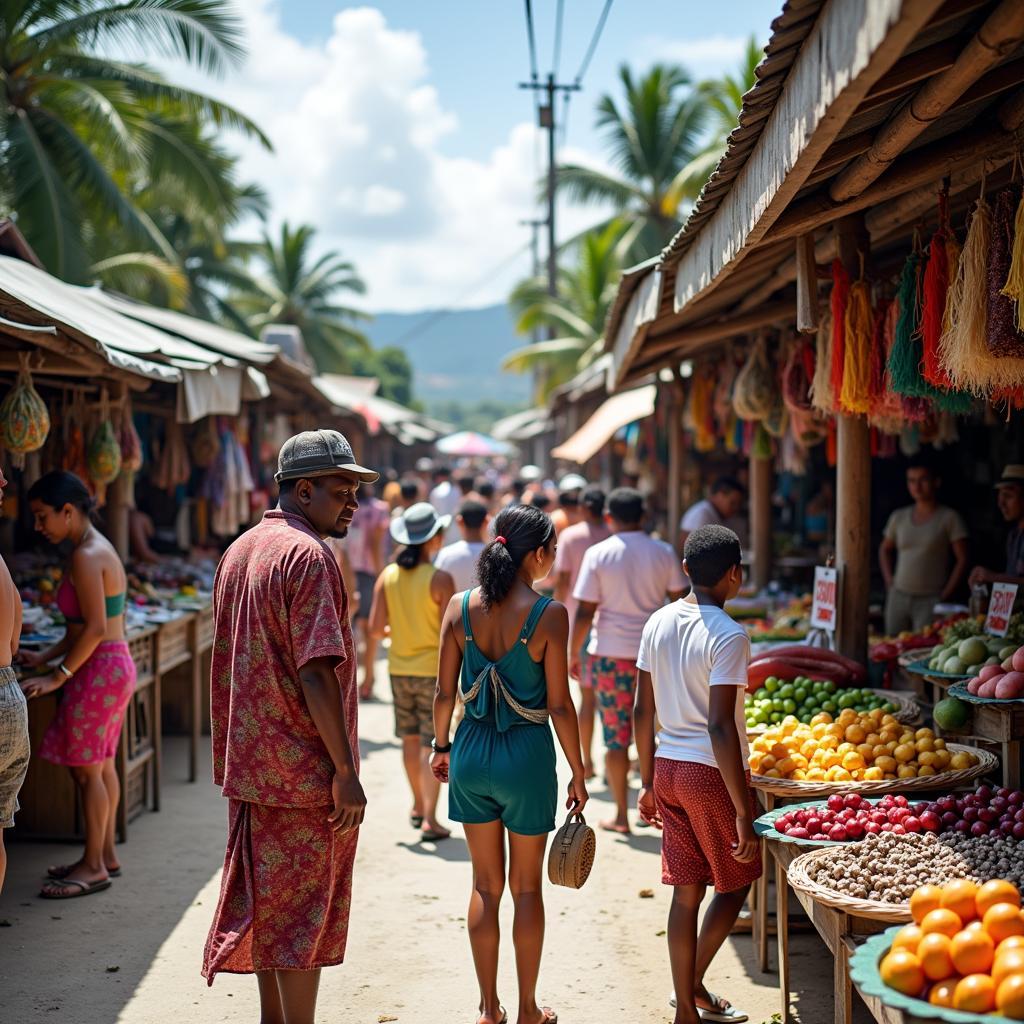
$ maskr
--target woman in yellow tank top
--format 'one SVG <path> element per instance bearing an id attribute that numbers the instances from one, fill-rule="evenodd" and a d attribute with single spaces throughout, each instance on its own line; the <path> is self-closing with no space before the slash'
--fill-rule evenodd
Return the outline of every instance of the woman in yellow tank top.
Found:
<path id="1" fill-rule="evenodd" d="M 380 639 L 390 635 L 388 664 L 395 711 L 396 733 L 403 743 L 403 762 L 413 796 L 410 824 L 421 831 L 422 839 L 436 841 L 450 837 L 450 832 L 439 823 L 436 816 L 440 787 L 429 766 L 433 733 L 433 703 L 436 685 L 442 614 L 454 593 L 454 581 L 449 573 L 434 568 L 432 562 L 443 541 L 451 516 L 439 516 L 433 506 L 423 501 L 412 506 L 391 522 L 390 533 L 401 546 L 395 562 L 387 566 L 376 581 L 369 621 L 369 634 Z"/>

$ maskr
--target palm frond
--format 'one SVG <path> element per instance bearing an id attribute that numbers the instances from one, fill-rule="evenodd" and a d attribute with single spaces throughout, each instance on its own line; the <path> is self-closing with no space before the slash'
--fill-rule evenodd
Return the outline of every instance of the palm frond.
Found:
<path id="1" fill-rule="evenodd" d="M 164 303 L 174 308 L 183 308 L 189 296 L 190 289 L 188 277 L 181 267 L 162 258 L 154 253 L 133 252 L 125 253 L 96 262 L 91 267 L 91 272 L 106 285 L 133 297 L 145 300 L 150 298 L 154 289 L 158 291 Z"/>

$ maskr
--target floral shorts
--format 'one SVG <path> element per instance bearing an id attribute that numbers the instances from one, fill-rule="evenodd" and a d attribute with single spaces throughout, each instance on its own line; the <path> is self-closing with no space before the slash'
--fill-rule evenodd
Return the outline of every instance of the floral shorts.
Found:
<path id="1" fill-rule="evenodd" d="M 419 735 L 422 747 L 429 748 L 434 735 L 433 716 L 433 703 L 436 687 L 436 680 L 432 677 L 410 676 L 391 674 L 390 678 L 392 690 L 395 719 L 395 736 L 400 737 Z"/>
<path id="2" fill-rule="evenodd" d="M 632 740 L 632 721 L 635 691 L 636 660 L 589 655 L 585 667 L 586 685 L 594 689 L 603 730 L 604 743 L 608 750 L 628 750 Z"/>

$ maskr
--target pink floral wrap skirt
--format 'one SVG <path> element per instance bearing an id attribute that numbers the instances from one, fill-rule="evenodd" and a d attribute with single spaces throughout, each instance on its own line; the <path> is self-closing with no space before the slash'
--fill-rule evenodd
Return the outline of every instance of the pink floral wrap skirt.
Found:
<path id="1" fill-rule="evenodd" d="M 39 750 L 40 756 L 53 763 L 73 767 L 100 763 L 116 755 L 126 709 L 135 689 L 136 671 L 127 643 L 122 641 L 103 641 L 86 662 L 62 688 L 58 709 L 45 734 Z"/>

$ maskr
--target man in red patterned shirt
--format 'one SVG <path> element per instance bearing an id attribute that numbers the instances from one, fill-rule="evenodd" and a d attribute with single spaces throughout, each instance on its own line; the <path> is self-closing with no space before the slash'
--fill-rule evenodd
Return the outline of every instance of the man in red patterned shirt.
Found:
<path id="1" fill-rule="evenodd" d="M 217 972 L 257 974 L 263 1024 L 313 1024 L 320 968 L 342 962 L 346 944 L 356 841 L 366 802 L 358 777 L 356 662 L 349 621 L 347 595 L 335 558 L 323 539 L 344 536 L 356 508 L 359 483 L 376 481 L 378 474 L 357 464 L 348 441 L 335 430 L 316 430 L 294 436 L 283 445 L 279 458 L 280 505 L 231 545 L 219 565 L 215 583 L 211 699 L 214 780 L 229 801 L 229 832 L 219 903 L 205 948 L 203 974 L 211 985 Z"/>

